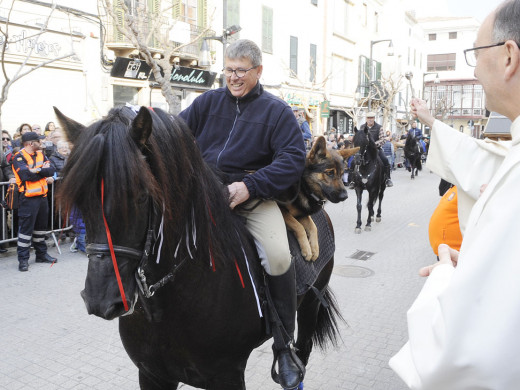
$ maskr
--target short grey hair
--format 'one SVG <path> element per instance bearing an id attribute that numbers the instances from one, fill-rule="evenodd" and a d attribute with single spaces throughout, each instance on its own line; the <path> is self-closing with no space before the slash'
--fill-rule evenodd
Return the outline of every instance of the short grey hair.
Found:
<path id="1" fill-rule="evenodd" d="M 253 41 L 245 39 L 241 39 L 236 41 L 231 44 L 226 48 L 225 57 L 229 59 L 249 59 L 254 67 L 262 65 L 262 53 L 259 47 Z"/>
<path id="2" fill-rule="evenodd" d="M 61 140 L 57 142 L 56 147 L 58 149 L 62 148 L 66 148 L 70 149 L 69 143 L 66 141 Z"/>
<path id="3" fill-rule="evenodd" d="M 501 4 L 496 10 L 493 31 L 493 38 L 496 43 L 511 40 L 515 41 L 520 46 L 520 0 L 508 0 Z"/>

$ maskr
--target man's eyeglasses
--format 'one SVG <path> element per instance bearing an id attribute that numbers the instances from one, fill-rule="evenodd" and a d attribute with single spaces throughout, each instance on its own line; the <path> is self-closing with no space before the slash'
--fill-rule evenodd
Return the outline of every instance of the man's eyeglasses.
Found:
<path id="1" fill-rule="evenodd" d="M 477 47 L 472 48 L 464 50 L 465 59 L 468 66 L 473 67 L 475 67 L 477 62 L 477 50 L 495 47 L 505 45 L 506 41 L 498 43 L 495 44 Z M 520 47 L 520 45 L 516 44 Z"/>
<path id="2" fill-rule="evenodd" d="M 235 72 L 235 75 L 239 78 L 240 78 L 244 77 L 247 73 L 249 71 L 253 69 L 255 69 L 259 66 L 255 66 L 248 69 L 242 69 L 238 68 L 238 69 L 225 68 L 222 70 L 224 73 L 226 77 L 231 77 Z"/>

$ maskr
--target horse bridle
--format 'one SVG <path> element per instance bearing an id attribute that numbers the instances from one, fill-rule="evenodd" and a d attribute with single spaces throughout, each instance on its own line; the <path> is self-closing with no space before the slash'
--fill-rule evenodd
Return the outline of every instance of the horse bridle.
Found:
<path id="1" fill-rule="evenodd" d="M 180 262 L 174 265 L 173 269 L 157 282 L 149 286 L 144 271 L 144 267 L 149 260 L 152 253 L 152 248 L 155 243 L 155 228 L 158 214 L 151 198 L 150 197 L 149 202 L 148 224 L 145 243 L 142 250 L 135 249 L 130 247 L 116 245 L 112 245 L 112 250 L 115 255 L 120 255 L 138 260 L 140 261 L 135 274 L 135 278 L 140 291 L 144 297 L 149 298 L 153 296 L 157 290 L 165 285 L 169 282 L 173 281 L 177 272 L 185 264 L 186 257 Z M 112 256 L 109 244 L 89 243 L 86 247 L 86 251 L 87 255 L 94 255 L 101 258 L 105 256 Z"/>
<path id="2" fill-rule="evenodd" d="M 373 172 L 371 172 L 365 177 L 363 177 L 359 171 L 360 167 L 363 166 L 367 165 L 368 163 L 365 158 L 365 156 L 367 151 L 368 143 L 364 148 L 362 153 L 357 152 L 356 154 L 360 155 L 360 164 L 355 164 L 354 168 L 354 172 L 360 175 L 362 183 L 365 185 L 368 181 Z M 370 140 L 368 136 L 368 134 L 366 134 L 366 137 L 369 144 Z"/>

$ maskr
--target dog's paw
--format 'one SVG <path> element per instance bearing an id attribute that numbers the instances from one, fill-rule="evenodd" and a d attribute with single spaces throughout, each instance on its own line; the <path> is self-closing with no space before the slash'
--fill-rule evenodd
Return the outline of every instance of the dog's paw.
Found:
<path id="1" fill-rule="evenodd" d="M 305 249 L 302 249 L 301 252 L 303 258 L 307 261 L 311 261 L 313 256 L 312 252 L 309 246 Z"/>

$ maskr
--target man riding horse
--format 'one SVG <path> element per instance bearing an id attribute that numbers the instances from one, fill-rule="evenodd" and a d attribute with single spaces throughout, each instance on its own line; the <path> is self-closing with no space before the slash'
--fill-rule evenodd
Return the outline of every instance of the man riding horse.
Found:
<path id="1" fill-rule="evenodd" d="M 300 129 L 290 107 L 280 99 L 265 91 L 259 81 L 263 71 L 261 50 L 253 41 L 243 39 L 235 42 L 226 48 L 224 73 L 226 77 L 226 87 L 208 91 L 196 99 L 193 104 L 180 114 L 192 130 L 205 161 L 227 175 L 230 206 L 246 219 L 246 225 L 255 239 L 260 258 L 267 274 L 268 289 L 280 320 L 273 328 L 273 351 L 279 367 L 278 382 L 286 389 L 296 389 L 303 379 L 305 368 L 294 352 L 292 345 L 295 326 L 296 301 L 295 272 L 289 248 L 285 223 L 277 203 L 271 199 L 300 179 L 305 163 L 305 149 Z"/>
<path id="2" fill-rule="evenodd" d="M 379 157 L 383 163 L 386 177 L 386 187 L 392 187 L 393 185 L 391 178 L 391 168 L 388 159 L 381 148 L 382 145 L 385 141 L 385 134 L 383 129 L 381 125 L 375 122 L 375 112 L 368 112 L 366 118 L 366 123 L 361 126 L 360 130 L 363 131 L 367 128 L 378 148 Z"/>

